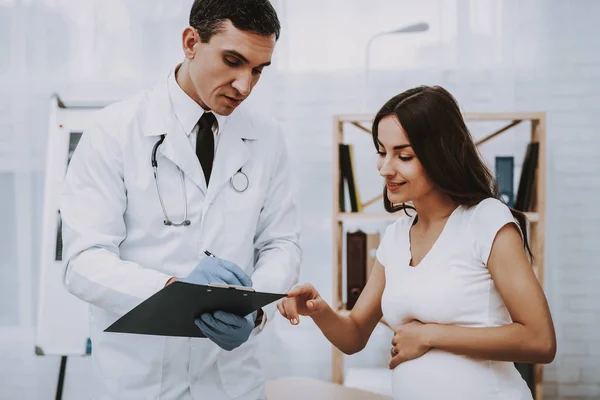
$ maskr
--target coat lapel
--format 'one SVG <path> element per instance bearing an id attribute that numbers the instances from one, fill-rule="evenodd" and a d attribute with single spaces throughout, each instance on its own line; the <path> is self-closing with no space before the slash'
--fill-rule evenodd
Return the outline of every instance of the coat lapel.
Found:
<path id="1" fill-rule="evenodd" d="M 165 139 L 157 154 L 157 159 L 159 159 L 161 154 L 177 165 L 192 182 L 206 195 L 207 189 L 205 178 L 202 169 L 195 152 L 190 144 L 189 139 L 174 114 L 168 92 L 166 79 L 150 93 L 150 100 L 147 116 L 141 120 L 142 124 L 145 128 L 144 134 L 147 136 L 158 136 L 164 134 Z M 160 172 L 160 161 L 158 161 L 159 165 Z"/>
<path id="2" fill-rule="evenodd" d="M 220 134 L 219 142 L 218 144 L 206 200 L 210 205 L 230 179 L 249 159 L 251 154 L 247 141 L 255 138 L 253 127 L 247 117 L 241 113 L 236 116 L 235 111 Z"/>
<path id="3" fill-rule="evenodd" d="M 180 168 L 188 178 L 206 194 L 207 188 L 204 174 L 196 154 L 190 143 L 188 138 L 180 126 L 173 124 L 171 131 L 166 136 L 163 145 L 163 154 Z M 178 124 L 176 120 L 174 122 Z"/>

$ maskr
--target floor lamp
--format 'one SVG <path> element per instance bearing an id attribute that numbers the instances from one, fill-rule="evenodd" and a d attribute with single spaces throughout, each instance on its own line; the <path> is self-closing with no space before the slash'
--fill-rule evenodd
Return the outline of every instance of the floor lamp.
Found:
<path id="1" fill-rule="evenodd" d="M 369 39 L 366 49 L 365 74 L 364 90 L 364 94 L 363 111 L 366 112 L 367 110 L 368 98 L 369 74 L 370 52 L 370 47 L 374 40 L 382 36 L 387 35 L 409 33 L 426 32 L 429 28 L 429 24 L 422 22 L 403 27 L 392 31 L 381 32 L 374 35 Z"/>

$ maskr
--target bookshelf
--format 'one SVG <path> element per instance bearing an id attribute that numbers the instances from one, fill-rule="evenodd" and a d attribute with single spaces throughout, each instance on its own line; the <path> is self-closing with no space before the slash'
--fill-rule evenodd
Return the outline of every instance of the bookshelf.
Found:
<path id="1" fill-rule="evenodd" d="M 332 261 L 333 307 L 340 312 L 347 313 L 343 298 L 343 278 L 345 269 L 343 264 L 344 240 L 344 223 L 356 224 L 377 222 L 390 223 L 405 214 L 401 211 L 393 214 L 385 212 L 369 212 L 364 210 L 370 205 L 381 201 L 381 194 L 361 203 L 362 212 L 341 212 L 339 185 L 341 179 L 339 145 L 345 143 L 345 130 L 349 125 L 360 130 L 356 134 L 371 134 L 370 125 L 374 116 L 370 114 L 345 114 L 333 116 L 332 153 Z M 530 141 L 539 143 L 533 193 L 533 202 L 532 211 L 525 213 L 530 223 L 529 239 L 531 248 L 535 257 L 533 269 L 543 288 L 544 276 L 545 191 L 546 139 L 545 124 L 545 112 L 504 112 L 500 113 L 463 113 L 465 121 L 495 121 L 507 124 L 475 142 L 479 146 L 509 131 L 514 127 L 523 123 L 530 123 Z M 344 354 L 332 345 L 331 377 L 334 383 L 344 384 Z M 543 365 L 537 363 L 533 368 L 533 390 L 535 400 L 543 400 Z M 381 323 L 387 325 L 382 319 Z"/>

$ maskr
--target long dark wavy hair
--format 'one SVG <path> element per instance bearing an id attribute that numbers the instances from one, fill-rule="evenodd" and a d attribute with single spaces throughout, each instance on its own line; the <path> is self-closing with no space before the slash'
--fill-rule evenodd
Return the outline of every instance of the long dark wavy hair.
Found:
<path id="1" fill-rule="evenodd" d="M 481 158 L 460 111 L 457 101 L 447 90 L 438 86 L 419 86 L 394 96 L 384 104 L 375 116 L 372 127 L 372 136 L 375 147 L 379 149 L 378 138 L 378 127 L 382 118 L 389 116 L 395 116 L 402 126 L 418 159 L 433 184 L 452 199 L 455 204 L 470 207 L 475 205 L 487 198 L 498 198 L 498 189 L 495 177 L 487 167 Z M 522 212 L 509 208 L 512 214 L 518 222 L 524 237 L 524 245 L 528 253 L 532 255 L 527 236 L 527 219 Z M 397 205 L 391 203 L 387 195 L 387 188 L 384 187 L 383 200 L 386 211 L 393 212 L 414 208 L 404 203 Z"/>

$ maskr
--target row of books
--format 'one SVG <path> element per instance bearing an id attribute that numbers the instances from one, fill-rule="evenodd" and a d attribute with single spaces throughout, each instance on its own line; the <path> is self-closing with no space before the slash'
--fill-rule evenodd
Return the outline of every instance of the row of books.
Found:
<path id="1" fill-rule="evenodd" d="M 514 192 L 514 157 L 496 157 L 495 172 L 499 190 L 500 199 L 509 206 L 520 211 L 534 211 L 536 189 L 535 191 L 539 152 L 539 142 L 530 142 L 527 147 L 523 163 L 516 196 Z M 339 166 L 340 170 L 339 191 L 339 206 L 340 212 L 346 212 L 346 189 L 347 187 L 351 212 L 362 212 L 362 206 L 354 169 L 354 157 L 352 144 L 339 144 Z"/>

